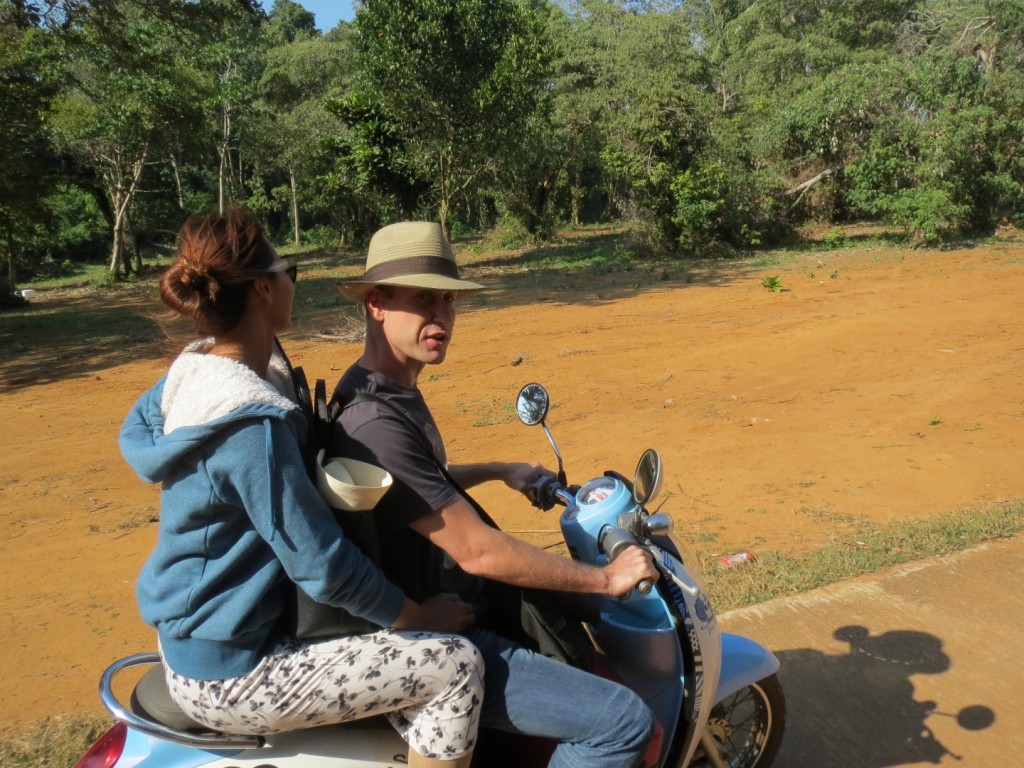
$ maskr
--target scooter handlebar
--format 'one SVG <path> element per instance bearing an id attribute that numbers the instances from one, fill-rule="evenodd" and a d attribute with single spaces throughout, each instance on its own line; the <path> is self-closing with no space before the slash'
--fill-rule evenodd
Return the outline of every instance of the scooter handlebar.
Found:
<path id="1" fill-rule="evenodd" d="M 633 535 L 623 529 L 611 526 L 606 526 L 599 535 L 598 544 L 601 550 L 607 555 L 609 562 L 613 561 L 620 553 L 630 546 L 639 545 Z M 653 588 L 653 582 L 648 579 L 642 579 L 635 588 L 642 594 L 649 594 Z"/>
<path id="2" fill-rule="evenodd" d="M 573 500 L 573 494 L 571 490 L 566 488 L 557 478 L 549 476 L 540 476 L 527 487 L 525 494 L 530 500 L 532 505 L 545 511 L 552 509 L 557 504 L 568 505 Z"/>
<path id="3" fill-rule="evenodd" d="M 527 487 L 525 493 L 533 505 L 545 511 L 552 509 L 557 504 L 568 505 L 573 502 L 578 487 L 566 487 L 564 483 L 557 478 L 549 476 L 540 476 Z M 639 545 L 635 538 L 624 529 L 606 525 L 599 537 L 599 547 L 607 555 L 609 562 L 615 559 L 625 547 Z M 649 579 L 642 579 L 635 588 L 642 594 L 649 594 L 653 588 L 653 582 Z"/>

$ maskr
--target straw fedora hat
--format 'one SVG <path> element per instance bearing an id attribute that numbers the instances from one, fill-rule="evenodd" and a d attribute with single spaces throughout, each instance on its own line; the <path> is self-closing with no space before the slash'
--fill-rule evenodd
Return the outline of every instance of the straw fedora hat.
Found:
<path id="1" fill-rule="evenodd" d="M 317 488 L 321 496 L 331 507 L 349 511 L 371 511 L 391 486 L 393 481 L 391 475 L 384 469 L 371 464 L 347 458 L 333 458 L 324 463 L 325 451 L 321 450 L 317 458 Z"/>
<path id="2" fill-rule="evenodd" d="M 370 240 L 364 275 L 357 279 L 342 281 L 337 285 L 342 294 L 353 301 L 361 302 L 370 288 L 377 285 L 390 285 L 466 293 L 484 290 L 485 286 L 459 278 L 458 268 L 451 247 L 439 224 L 432 222 L 397 222 L 378 230 Z"/>

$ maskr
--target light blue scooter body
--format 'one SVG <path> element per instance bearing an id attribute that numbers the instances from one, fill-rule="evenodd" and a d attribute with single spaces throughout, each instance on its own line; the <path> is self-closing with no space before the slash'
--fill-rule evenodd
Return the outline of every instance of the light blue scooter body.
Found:
<path id="1" fill-rule="evenodd" d="M 778 670 L 779 662 L 770 651 L 748 638 L 721 632 L 714 611 L 701 586 L 693 577 L 685 563 L 667 548 L 651 547 L 664 577 L 665 588 L 681 619 L 677 620 L 657 589 L 645 594 L 635 590 L 623 599 L 600 597 L 595 599 L 602 621 L 589 627 L 593 639 L 625 682 L 645 700 L 664 727 L 698 735 L 705 727 L 713 705 Z M 600 565 L 607 561 L 599 546 L 603 528 L 617 525 L 620 517 L 634 508 L 631 494 L 619 478 L 604 476 L 586 483 L 560 517 L 560 527 L 573 558 Z M 696 740 L 690 739 L 681 756 L 685 765 L 695 752 Z M 660 760 L 665 761 L 673 734 L 667 733 Z M 683 672 L 688 665 L 695 671 L 690 679 Z"/>
<path id="2" fill-rule="evenodd" d="M 780 663 L 773 653 L 756 642 L 748 638 L 728 633 L 721 633 L 722 659 L 718 685 L 714 702 L 719 702 L 749 685 L 775 673 L 780 669 Z"/>

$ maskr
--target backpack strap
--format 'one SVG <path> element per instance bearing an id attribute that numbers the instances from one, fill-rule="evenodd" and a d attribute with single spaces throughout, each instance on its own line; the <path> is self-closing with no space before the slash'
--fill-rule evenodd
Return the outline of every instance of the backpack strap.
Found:
<path id="1" fill-rule="evenodd" d="M 308 474 L 315 482 L 316 476 L 316 469 L 315 465 L 318 449 L 318 429 L 314 399 L 311 395 L 307 378 L 302 367 L 292 365 L 279 340 L 275 337 L 274 341 L 277 353 L 284 363 L 291 381 L 296 403 L 307 424 L 308 436 L 307 444 L 302 451 L 303 460 Z M 317 387 L 323 382 L 317 381 Z"/>
<path id="2" fill-rule="evenodd" d="M 471 506 L 486 524 L 494 528 L 500 528 L 497 524 L 478 502 L 457 482 L 444 465 L 437 457 L 426 434 L 420 426 L 403 408 L 388 400 L 372 393 L 362 391 L 356 393 L 350 401 L 341 406 L 336 399 L 332 402 L 338 406 L 338 414 L 342 410 L 356 404 L 370 402 L 385 406 L 398 416 L 409 428 L 427 454 L 432 457 L 443 476 Z"/>

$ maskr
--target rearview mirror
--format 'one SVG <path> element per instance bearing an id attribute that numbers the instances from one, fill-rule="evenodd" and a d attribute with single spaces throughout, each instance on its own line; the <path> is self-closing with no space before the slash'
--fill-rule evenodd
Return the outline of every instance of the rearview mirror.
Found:
<path id="1" fill-rule="evenodd" d="M 663 479 L 662 474 L 662 461 L 657 451 L 649 448 L 642 456 L 637 466 L 633 481 L 633 499 L 639 506 L 643 506 L 660 493 Z"/>
<path id="2" fill-rule="evenodd" d="M 550 406 L 550 397 L 545 387 L 538 383 L 530 383 L 521 388 L 516 400 L 516 409 L 520 420 L 528 426 L 541 425 L 558 460 L 558 480 L 564 487 L 567 483 L 562 457 L 550 431 L 545 422 Z"/>
<path id="3" fill-rule="evenodd" d="M 541 385 L 536 383 L 526 384 L 520 391 L 516 401 L 516 407 L 519 418 L 524 424 L 531 426 L 543 423 L 549 411 L 550 401 L 547 390 Z"/>

